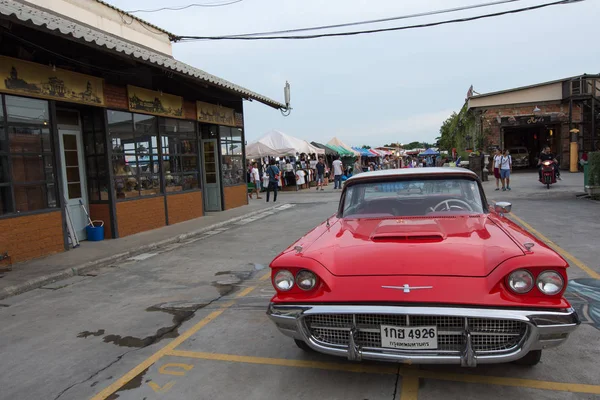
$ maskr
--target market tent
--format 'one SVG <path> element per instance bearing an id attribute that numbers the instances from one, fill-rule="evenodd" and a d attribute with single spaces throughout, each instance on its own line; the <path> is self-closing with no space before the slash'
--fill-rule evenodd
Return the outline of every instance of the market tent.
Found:
<path id="1" fill-rule="evenodd" d="M 428 156 L 439 155 L 439 152 L 435 151 L 430 148 L 419 154 L 419 156 Z"/>
<path id="2" fill-rule="evenodd" d="M 376 156 L 367 149 L 354 147 L 353 150 L 357 151 L 361 156 L 366 157 L 374 157 Z"/>
<path id="3" fill-rule="evenodd" d="M 299 139 L 276 130 L 272 130 L 256 141 L 264 144 L 280 153 L 279 155 L 296 155 L 296 153 L 317 154 L 325 154 L 325 150 L 319 148 L 312 145 L 305 140 Z"/>
<path id="4" fill-rule="evenodd" d="M 339 147 L 344 149 L 350 152 L 354 155 L 360 155 L 360 152 L 354 150 L 349 146 L 348 146 L 336 137 L 333 137 L 327 144 L 327 145 L 331 145 Z"/>
<path id="5" fill-rule="evenodd" d="M 348 150 L 342 147 L 337 146 L 328 144 L 327 146 L 335 151 L 342 157 L 354 157 L 355 155 L 355 153 Z"/>
<path id="6" fill-rule="evenodd" d="M 246 157 L 251 159 L 256 158 L 262 158 L 268 156 L 274 157 L 279 156 L 285 155 L 286 154 L 281 154 L 276 150 L 261 142 L 255 142 L 246 146 Z"/>
<path id="7" fill-rule="evenodd" d="M 327 146 L 323 144 L 312 141 L 311 144 L 312 145 L 316 147 L 324 150 L 326 155 L 336 155 L 340 153 L 338 151 Z"/>

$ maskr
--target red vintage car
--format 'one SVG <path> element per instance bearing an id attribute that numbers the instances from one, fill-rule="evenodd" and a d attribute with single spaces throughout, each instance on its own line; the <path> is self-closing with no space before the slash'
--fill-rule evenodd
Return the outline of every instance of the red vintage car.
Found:
<path id="1" fill-rule="evenodd" d="M 481 363 L 515 362 L 525 365 L 538 364 L 543 349 L 560 345 L 580 323 L 575 311 L 563 296 L 567 283 L 567 262 L 542 242 L 505 217 L 511 208 L 510 202 L 489 206 L 477 174 L 461 168 L 420 168 L 369 172 L 350 177 L 346 182 L 336 214 L 304 236 L 271 261 L 272 283 L 276 291 L 266 312 L 282 333 L 293 338 L 300 348 L 358 360 L 365 359 L 419 363 L 458 364 L 471 367 Z"/>

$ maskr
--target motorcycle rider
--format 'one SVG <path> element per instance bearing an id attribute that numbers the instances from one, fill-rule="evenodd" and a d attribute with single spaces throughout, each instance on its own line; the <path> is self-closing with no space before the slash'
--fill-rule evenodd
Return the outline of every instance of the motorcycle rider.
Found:
<path id="1" fill-rule="evenodd" d="M 545 146 L 540 155 L 538 161 L 538 170 L 540 182 L 542 177 L 542 162 L 548 160 L 553 161 L 552 167 L 555 175 L 558 180 L 561 180 L 560 173 L 558 169 L 558 162 L 556 159 L 549 146 Z"/>

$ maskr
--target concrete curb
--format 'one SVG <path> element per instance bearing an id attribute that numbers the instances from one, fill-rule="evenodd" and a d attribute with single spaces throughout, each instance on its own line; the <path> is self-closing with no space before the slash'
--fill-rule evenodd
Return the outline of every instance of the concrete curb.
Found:
<path id="1" fill-rule="evenodd" d="M 236 217 L 202 228 L 173 237 L 133 248 L 128 251 L 116 254 L 89 262 L 57 272 L 35 278 L 20 284 L 7 287 L 0 290 L 0 300 L 13 296 L 24 293 L 51 283 L 79 275 L 83 275 L 89 272 L 146 252 L 166 245 L 179 242 L 202 234 L 259 214 L 271 211 L 288 203 L 282 203 L 273 206 L 258 210 Z"/>

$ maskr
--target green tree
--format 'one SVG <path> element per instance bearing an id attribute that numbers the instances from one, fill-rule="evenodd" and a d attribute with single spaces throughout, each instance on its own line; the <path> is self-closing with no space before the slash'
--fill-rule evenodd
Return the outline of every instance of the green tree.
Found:
<path id="1" fill-rule="evenodd" d="M 458 113 L 454 112 L 443 122 L 440 128 L 440 135 L 438 139 L 439 143 L 438 147 L 442 150 L 450 150 L 455 147 L 459 152 L 463 152 L 465 149 L 473 146 L 472 138 L 475 137 L 476 124 L 475 123 L 476 119 L 474 113 L 468 109 L 468 105 L 466 102 Z"/>
<path id="2" fill-rule="evenodd" d="M 371 149 L 371 146 L 366 145 L 362 145 L 362 148 L 365 149 Z"/>

